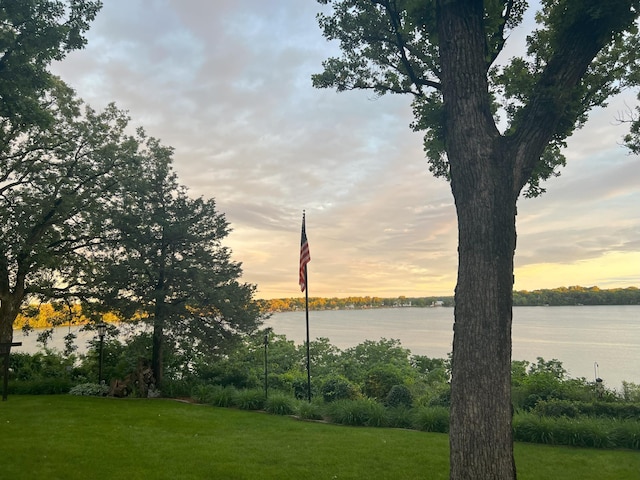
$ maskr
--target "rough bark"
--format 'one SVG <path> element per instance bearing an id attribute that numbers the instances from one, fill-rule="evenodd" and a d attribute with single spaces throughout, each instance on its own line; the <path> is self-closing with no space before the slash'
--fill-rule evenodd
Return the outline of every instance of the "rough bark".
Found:
<path id="1" fill-rule="evenodd" d="M 19 268 L 13 288 L 10 282 L 10 277 L 6 259 L 3 256 L 0 262 L 0 274 L 1 278 L 0 285 L 0 343 L 9 344 L 13 341 L 13 327 L 19 313 L 23 301 L 25 297 L 25 282 L 26 274 L 23 268 Z M 0 347 L 0 354 L 4 354 L 11 351 L 11 346 L 6 347 Z"/>
<path id="2" fill-rule="evenodd" d="M 163 378 L 163 356 L 164 332 L 163 319 L 156 317 L 154 321 L 153 337 L 152 342 L 152 357 L 151 366 L 156 388 L 160 388 Z"/>
<path id="3" fill-rule="evenodd" d="M 454 327 L 450 441 L 451 478 L 456 480 L 469 479 L 512 479 L 516 477 L 512 446 L 510 381 L 513 266 L 516 239 L 515 220 L 517 194 L 513 193 L 513 174 L 510 161 L 501 150 L 500 135 L 491 116 L 484 52 L 483 6 L 481 1 L 466 1 L 452 5 L 445 1 L 439 4 L 439 27 L 444 107 L 448 157 L 451 170 L 451 183 L 457 211 L 459 236 L 459 259 Z"/>
<path id="4" fill-rule="evenodd" d="M 458 188 L 455 195 L 459 234 L 459 260 L 454 327 L 451 426 L 451 479 L 506 479 L 515 478 L 512 441 L 510 380 L 513 268 L 516 237 L 515 222 L 516 202 L 511 189 L 508 172 L 496 176 L 486 173 L 476 180 L 472 188 Z M 468 171 L 470 179 L 479 164 L 492 163 L 495 157 L 489 157 L 481 161 L 467 162 L 459 168 L 461 172 Z"/>

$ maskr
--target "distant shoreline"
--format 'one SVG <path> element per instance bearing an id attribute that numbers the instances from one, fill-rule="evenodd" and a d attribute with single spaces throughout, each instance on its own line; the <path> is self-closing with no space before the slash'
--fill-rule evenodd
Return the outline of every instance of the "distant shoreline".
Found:
<path id="1" fill-rule="evenodd" d="M 601 289 L 597 287 L 589 287 L 574 286 L 530 291 L 513 291 L 513 306 L 601 306 L 640 305 L 640 289 L 636 287 L 609 289 Z M 428 307 L 454 307 L 454 296 L 397 297 L 355 296 L 341 298 L 309 297 L 309 310 L 315 311 L 328 310 L 339 310 L 385 308 Z M 305 310 L 305 298 L 279 298 L 267 300 L 257 300 L 266 312 L 280 312 Z"/>

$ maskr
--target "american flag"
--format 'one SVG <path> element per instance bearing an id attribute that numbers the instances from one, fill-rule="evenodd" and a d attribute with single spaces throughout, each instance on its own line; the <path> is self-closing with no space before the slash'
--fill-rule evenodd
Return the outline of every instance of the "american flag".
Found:
<path id="1" fill-rule="evenodd" d="M 306 273 L 306 266 L 310 260 L 310 254 L 308 242 L 305 229 L 305 216 L 303 212 L 302 228 L 301 235 L 300 257 L 299 276 L 299 282 L 302 292 L 304 292 L 306 287 L 306 282 L 307 278 Z"/>

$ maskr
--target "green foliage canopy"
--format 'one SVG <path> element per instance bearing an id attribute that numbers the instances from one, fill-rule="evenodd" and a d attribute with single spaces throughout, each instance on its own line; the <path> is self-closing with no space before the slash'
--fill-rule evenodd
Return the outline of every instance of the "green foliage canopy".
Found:
<path id="1" fill-rule="evenodd" d="M 61 60 L 67 53 L 84 47 L 86 41 L 83 35 L 102 6 L 101 1 L 77 0 L 1 0 L 0 5 L 0 116 L 5 129 L 9 126 L 20 128 L 35 124 L 43 126 L 51 123 L 54 119 L 41 102 L 56 80 L 47 70 L 52 61 Z"/>
<path id="2" fill-rule="evenodd" d="M 551 140 L 528 177 L 527 196 L 535 196 L 545 191 L 540 182 L 560 173 L 558 168 L 566 163 L 561 149 L 574 129 L 583 125 L 590 110 L 598 106 L 605 106 L 608 98 L 631 86 L 638 85 L 638 71 L 640 64 L 640 41 L 635 21 L 639 6 L 637 0 L 613 3 L 543 0 L 536 16 L 537 27 L 526 39 L 527 51 L 507 59 L 503 53 L 507 38 L 522 24 L 528 4 L 526 0 L 492 1 L 484 2 L 484 39 L 486 86 L 490 100 L 490 113 L 504 126 L 502 135 L 516 139 L 532 120 L 532 114 L 556 114 L 559 121 Z M 441 44 L 444 40 L 438 34 L 436 0 L 317 0 L 331 8 L 317 17 L 325 38 L 339 42 L 342 55 L 323 61 L 323 72 L 312 76 L 314 86 L 341 91 L 359 89 L 371 90 L 377 94 L 408 94 L 412 96 L 415 119 L 413 129 L 425 132 L 424 143 L 430 170 L 436 176 L 450 178 L 445 129 L 442 92 Z M 553 89 L 558 75 L 565 75 L 561 68 L 574 53 L 576 44 L 591 36 L 595 29 L 596 44 L 604 46 L 582 74 L 582 78 L 572 91 L 560 94 Z"/>

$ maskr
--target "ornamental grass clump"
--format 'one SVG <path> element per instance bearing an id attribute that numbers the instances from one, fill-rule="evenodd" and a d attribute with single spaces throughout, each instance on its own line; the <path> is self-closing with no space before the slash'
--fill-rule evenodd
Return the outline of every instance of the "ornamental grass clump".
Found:
<path id="1" fill-rule="evenodd" d="M 214 395 L 221 389 L 221 387 L 212 385 L 196 385 L 192 390 L 191 397 L 198 403 L 209 404 L 213 402 Z"/>
<path id="2" fill-rule="evenodd" d="M 404 428 L 409 429 L 413 428 L 413 421 L 414 419 L 413 410 L 404 406 L 399 406 L 397 407 L 391 407 L 387 408 L 387 419 L 389 427 L 398 428 Z"/>
<path id="3" fill-rule="evenodd" d="M 243 390 L 239 390 L 235 398 L 235 406 L 241 409 L 246 410 L 262 410 L 265 405 L 265 394 L 263 390 L 259 389 L 245 389 Z"/>
<path id="4" fill-rule="evenodd" d="M 217 386 L 212 389 L 210 400 L 210 404 L 214 406 L 221 407 L 228 407 L 236 405 L 236 399 L 238 395 L 238 392 L 236 388 L 232 386 Z"/>
<path id="5" fill-rule="evenodd" d="M 576 418 L 562 417 L 545 417 L 530 413 L 520 413 L 514 416 L 513 423 L 514 440 L 524 442 L 597 448 L 619 448 L 640 449 L 640 422 L 633 420 L 622 420 L 614 418 L 605 418 L 581 416 Z"/>
<path id="6" fill-rule="evenodd" d="M 640 450 L 640 421 L 617 421 L 611 433 L 611 437 L 613 438 L 615 445 L 619 448 L 624 448 L 636 450 Z"/>
<path id="7" fill-rule="evenodd" d="M 297 403 L 296 409 L 296 413 L 299 418 L 306 420 L 321 420 L 324 418 L 323 411 L 323 406 L 314 400 L 310 403 L 306 401 L 301 401 Z"/>
<path id="8" fill-rule="evenodd" d="M 384 407 L 373 399 L 359 399 L 357 400 L 338 400 L 329 404 L 327 408 L 330 420 L 334 423 L 353 426 L 384 426 L 386 423 L 386 412 Z"/>
<path id="9" fill-rule="evenodd" d="M 279 415 L 290 415 L 294 414 L 296 410 L 295 405 L 295 400 L 291 397 L 281 393 L 274 393 L 269 396 L 266 400 L 264 406 L 265 411 L 272 414 Z"/>
<path id="10" fill-rule="evenodd" d="M 430 432 L 443 433 L 449 433 L 449 408 L 438 406 L 433 407 L 419 407 L 414 410 L 413 427 L 418 430 Z"/>
<path id="11" fill-rule="evenodd" d="M 555 443 L 559 445 L 566 445 L 579 447 L 610 448 L 614 447 L 614 440 L 611 435 L 612 431 L 612 425 L 610 420 L 604 420 L 586 417 L 577 418 L 573 419 L 565 417 L 555 418 L 554 433 L 553 438 Z"/>

